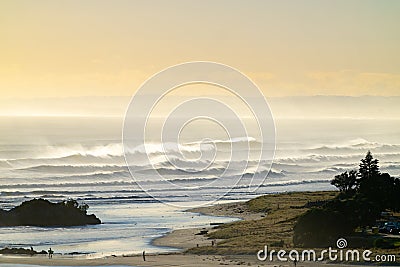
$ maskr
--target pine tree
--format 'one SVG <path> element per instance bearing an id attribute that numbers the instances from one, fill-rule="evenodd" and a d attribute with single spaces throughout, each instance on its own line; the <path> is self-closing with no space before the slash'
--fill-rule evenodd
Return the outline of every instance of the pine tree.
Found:
<path id="1" fill-rule="evenodd" d="M 362 179 L 367 179 L 380 174 L 378 163 L 379 163 L 378 159 L 374 159 L 371 152 L 369 150 L 364 159 L 361 159 L 361 163 L 359 165 L 359 172 Z"/>

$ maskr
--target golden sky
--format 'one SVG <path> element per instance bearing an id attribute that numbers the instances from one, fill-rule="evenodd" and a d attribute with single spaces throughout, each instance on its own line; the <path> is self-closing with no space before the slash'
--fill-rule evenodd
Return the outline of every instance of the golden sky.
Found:
<path id="1" fill-rule="evenodd" d="M 19 98 L 46 97 L 132 95 L 136 89 L 146 78 L 168 66 L 189 61 L 216 61 L 239 69 L 255 81 L 267 96 L 316 95 L 400 95 L 400 1 L 339 0 L 335 1 L 236 1 L 232 0 L 180 1 L 171 0 L 167 1 L 52 1 L 48 0 L 32 1 L 10 1 L 0 1 L 0 98 Z"/>

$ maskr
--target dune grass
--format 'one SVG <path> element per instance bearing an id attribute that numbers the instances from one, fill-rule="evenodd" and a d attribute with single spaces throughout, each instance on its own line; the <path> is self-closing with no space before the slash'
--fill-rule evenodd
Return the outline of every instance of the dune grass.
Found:
<path id="1" fill-rule="evenodd" d="M 266 245 L 270 247 L 293 247 L 293 228 L 298 216 L 302 214 L 312 207 L 321 205 L 326 201 L 334 198 L 339 193 L 332 191 L 326 191 L 324 192 L 298 192 L 266 195 L 248 201 L 241 205 L 241 209 L 246 209 L 242 212 L 253 213 L 261 213 L 260 219 L 254 220 L 243 220 L 218 226 L 206 235 L 211 239 L 215 239 L 219 242 L 214 246 L 202 246 L 189 249 L 187 253 L 206 254 L 252 254 L 261 249 Z"/>

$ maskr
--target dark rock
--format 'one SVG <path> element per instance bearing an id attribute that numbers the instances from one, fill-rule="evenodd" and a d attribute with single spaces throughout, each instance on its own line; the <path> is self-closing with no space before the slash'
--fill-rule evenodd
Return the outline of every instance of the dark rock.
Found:
<path id="1" fill-rule="evenodd" d="M 44 199 L 34 199 L 32 200 L 23 202 L 22 204 L 8 211 L 2 210 L 0 208 L 0 227 L 11 226 L 39 226 L 43 227 L 56 226 L 75 226 L 99 224 L 102 222 L 93 214 L 89 215 L 87 213 L 88 206 L 86 204 L 82 205 L 78 205 L 77 201 L 73 200 L 69 200 L 57 203 L 53 203 Z"/>
<path id="2" fill-rule="evenodd" d="M 5 247 L 7 248 L 0 249 L 0 254 L 7 255 L 13 254 L 26 255 L 47 254 L 47 252 L 43 250 L 39 252 L 31 249 L 19 248 L 9 248 Z"/>

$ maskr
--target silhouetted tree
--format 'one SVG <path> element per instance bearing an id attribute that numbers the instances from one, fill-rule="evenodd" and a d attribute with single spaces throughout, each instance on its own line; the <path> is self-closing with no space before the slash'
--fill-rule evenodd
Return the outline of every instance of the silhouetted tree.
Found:
<path id="1" fill-rule="evenodd" d="M 393 197 L 392 195 L 393 203 L 393 210 L 397 212 L 399 212 L 400 210 L 400 178 L 396 178 L 394 182 Z"/>
<path id="2" fill-rule="evenodd" d="M 348 194 L 353 192 L 357 184 L 357 178 L 358 174 L 356 170 L 352 170 L 349 172 L 345 172 L 339 175 L 336 175 L 332 181 L 331 180 L 331 184 L 337 187 L 340 191 L 341 192 L 345 194 Z"/>
<path id="3" fill-rule="evenodd" d="M 397 178 L 392 177 L 387 173 L 380 174 L 376 174 L 366 179 L 361 179 L 358 194 L 363 197 L 378 205 L 383 210 L 387 209 L 394 210 L 398 210 L 398 206 L 399 190 L 398 184 L 399 182 Z"/>
<path id="4" fill-rule="evenodd" d="M 79 204 L 76 200 L 70 198 L 68 199 L 64 201 L 63 200 L 64 205 L 70 208 L 78 208 Z"/>
<path id="5" fill-rule="evenodd" d="M 85 203 L 84 203 L 80 205 L 79 204 L 79 209 L 86 214 L 89 207 L 89 205 Z"/>
<path id="6" fill-rule="evenodd" d="M 361 163 L 359 165 L 359 172 L 362 179 L 367 179 L 380 173 L 378 163 L 379 163 L 378 159 L 374 159 L 371 152 L 369 151 L 368 151 L 364 159 L 361 159 Z"/>
<path id="7" fill-rule="evenodd" d="M 338 237 L 345 236 L 353 233 L 356 228 L 361 227 L 373 226 L 381 215 L 382 210 L 400 211 L 400 179 L 392 177 L 387 173 L 380 173 L 379 169 L 378 160 L 374 158 L 369 150 L 364 159 L 362 159 L 359 167 L 359 174 L 355 171 L 346 172 L 335 176 L 331 184 L 337 186 L 341 192 L 335 199 L 327 202 L 324 206 L 311 209 L 299 217 L 294 229 L 294 236 L 293 241 L 296 246 L 310 247 L 319 246 L 326 246 L 332 243 Z"/>

